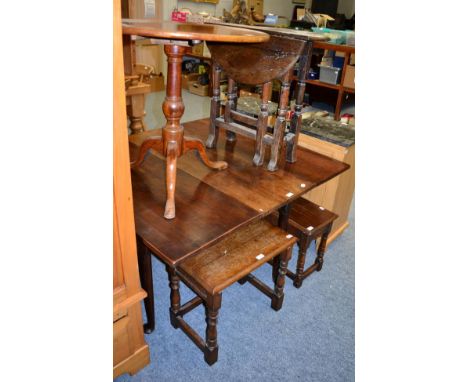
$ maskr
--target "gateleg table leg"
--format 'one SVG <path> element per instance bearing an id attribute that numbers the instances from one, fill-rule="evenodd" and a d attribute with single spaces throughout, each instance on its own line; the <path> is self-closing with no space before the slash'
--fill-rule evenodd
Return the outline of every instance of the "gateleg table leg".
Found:
<path id="1" fill-rule="evenodd" d="M 283 303 L 284 297 L 284 293 L 285 277 L 289 260 L 292 254 L 292 246 L 285 251 L 281 253 L 278 257 L 280 261 L 280 264 L 278 272 L 277 279 L 275 280 L 274 295 L 271 302 L 271 308 L 277 311 L 281 309 Z"/>
<path id="2" fill-rule="evenodd" d="M 222 294 L 217 294 L 213 295 L 208 295 L 206 302 L 206 343 L 204 353 L 204 357 L 206 362 L 210 365 L 214 364 L 218 358 L 217 328 L 217 321 L 222 298 Z"/>
<path id="3" fill-rule="evenodd" d="M 180 308 L 180 280 L 174 269 L 168 266 L 165 267 L 167 271 L 169 279 L 169 286 L 171 290 L 170 295 L 170 306 L 169 310 L 171 323 L 174 328 L 178 328 L 179 327 L 177 319 L 177 314 Z"/>
<path id="4" fill-rule="evenodd" d="M 155 330 L 155 319 L 154 296 L 153 286 L 152 267 L 152 254 L 143 243 L 139 237 L 137 237 L 137 252 L 140 281 L 143 289 L 148 293 L 144 300 L 144 306 L 147 319 L 147 323 L 144 324 L 144 331 L 147 335 Z"/>

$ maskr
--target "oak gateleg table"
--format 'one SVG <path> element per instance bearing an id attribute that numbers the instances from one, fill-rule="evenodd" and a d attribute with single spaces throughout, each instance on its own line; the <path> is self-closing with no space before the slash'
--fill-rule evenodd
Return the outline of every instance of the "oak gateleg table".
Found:
<path id="1" fill-rule="evenodd" d="M 211 169 L 225 170 L 228 165 L 226 161 L 212 161 L 208 158 L 203 141 L 184 136 L 184 127 L 179 123 L 185 109 L 181 95 L 181 85 L 182 59 L 190 44 L 206 41 L 229 43 L 257 43 L 266 41 L 270 38 L 268 34 L 262 32 L 218 25 L 164 22 L 156 22 L 145 19 L 122 19 L 122 31 L 124 35 L 138 36 L 157 39 L 163 44 L 168 63 L 166 94 L 162 107 L 167 121 L 162 130 L 162 135 L 148 138 L 142 145 L 135 161 L 131 166 L 139 166 L 143 161 L 148 150 L 153 149 L 162 154 L 166 159 L 166 201 L 164 215 L 166 219 L 175 219 L 175 197 L 177 166 L 177 159 L 190 150 L 197 150 L 204 164 Z"/>
<path id="2" fill-rule="evenodd" d="M 142 287 L 148 294 L 144 301 L 148 321 L 145 325 L 145 333 L 153 332 L 155 325 L 154 301 L 151 259 L 153 254 L 166 265 L 168 273 L 172 275 L 182 261 L 209 247 L 228 235 L 256 220 L 264 218 L 275 211 L 279 212 L 278 226 L 287 231 L 290 204 L 306 193 L 349 169 L 349 165 L 301 147 L 297 148 L 297 162 L 287 163 L 285 156 L 281 157 L 278 170 L 272 173 L 264 167 L 252 166 L 252 158 L 255 148 L 255 140 L 239 135 L 234 142 L 226 138 L 226 130 L 221 130 L 217 147 L 206 152 L 210 161 L 224 160 L 229 164 L 225 171 L 212 171 L 197 160 L 193 151 L 181 157 L 177 167 L 178 187 L 175 196 L 178 207 L 178 218 L 169 220 L 163 217 L 164 191 L 164 157 L 158 152 L 149 154 L 141 166 L 132 169 L 132 186 L 135 224 L 138 241 L 139 270 Z M 201 141 L 208 137 L 210 122 L 209 118 L 185 123 L 187 133 Z M 146 139 L 152 135 L 157 137 L 162 135 L 161 128 L 130 136 L 130 159 L 135 158 Z M 178 290 L 171 285 L 171 304 L 179 301 Z M 276 280 L 279 263 L 273 262 L 272 279 Z"/>

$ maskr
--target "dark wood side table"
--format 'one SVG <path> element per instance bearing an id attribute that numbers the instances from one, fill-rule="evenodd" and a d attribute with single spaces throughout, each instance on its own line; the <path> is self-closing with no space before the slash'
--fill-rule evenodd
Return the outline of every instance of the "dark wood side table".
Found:
<path id="1" fill-rule="evenodd" d="M 230 165 L 225 171 L 215 172 L 204 166 L 197 160 L 194 152 L 190 152 L 180 158 L 177 170 L 179 185 L 175 196 L 178 207 L 178 218 L 171 220 L 164 219 L 162 215 L 164 196 L 164 159 L 156 155 L 148 155 L 147 160 L 138 168 L 132 169 L 132 182 L 136 231 L 141 245 L 139 246 L 140 274 L 142 285 L 148 294 L 145 304 L 148 321 L 144 331 L 148 333 L 154 329 L 154 311 L 151 266 L 151 253 L 165 263 L 169 274 L 173 274 L 181 262 L 217 242 L 229 234 L 254 221 L 262 218 L 275 211 L 279 211 L 278 226 L 287 231 L 289 207 L 290 203 L 312 189 L 342 173 L 348 169 L 349 165 L 300 147 L 297 151 L 298 160 L 294 164 L 281 160 L 278 171 L 273 173 L 262 167 L 252 166 L 251 159 L 255 149 L 255 141 L 240 135 L 234 143 L 226 140 L 225 131 L 221 131 L 217 148 L 206 152 L 210 160 L 222 159 Z M 198 139 L 206 139 L 210 120 L 205 119 L 186 123 L 185 128 L 188 134 Z M 140 147 L 151 134 L 157 136 L 161 134 L 161 130 L 147 132 L 129 137 L 131 159 L 137 155 Z M 279 264 L 274 265 L 272 276 L 276 281 Z"/>
<path id="2" fill-rule="evenodd" d="M 288 162 L 293 163 L 297 160 L 296 150 L 297 150 L 299 135 L 301 130 L 302 120 L 301 114 L 306 84 L 306 79 L 308 71 L 310 67 L 313 49 L 316 43 L 321 42 L 326 42 L 328 38 L 318 33 L 307 31 L 302 31 L 286 28 L 242 25 L 242 27 L 254 31 L 260 31 L 268 34 L 274 38 L 268 43 L 261 44 L 268 50 L 276 50 L 276 54 L 280 57 L 284 54 L 283 50 L 275 48 L 274 43 L 276 41 L 290 42 L 289 47 L 290 53 L 295 53 L 298 57 L 298 72 L 294 80 L 297 80 L 295 91 L 295 109 L 290 123 L 289 136 L 286 147 L 286 158 Z M 254 70 L 251 66 L 249 70 L 253 73 L 252 77 L 256 76 L 259 78 L 259 72 L 263 76 L 268 76 L 268 73 L 262 73 L 265 64 L 257 66 Z M 236 66 L 237 73 L 231 73 L 240 78 L 243 70 L 242 65 L 230 59 L 230 67 Z M 268 59 L 280 65 L 291 65 L 287 60 L 279 60 L 273 56 Z M 276 67 L 276 72 L 287 71 L 287 67 L 280 68 Z M 226 23 L 222 25 L 227 25 L 231 27 L 241 27 L 237 24 Z M 266 51 L 262 54 L 272 56 L 271 52 Z M 246 76 L 243 73 L 242 77 Z M 282 106 L 279 106 L 280 111 Z"/>
<path id="3" fill-rule="evenodd" d="M 147 19 L 123 19 L 122 24 L 123 35 L 133 35 L 151 38 L 156 38 L 162 41 L 168 62 L 166 97 L 163 103 L 163 112 L 167 121 L 160 137 L 150 137 L 142 145 L 138 156 L 133 165 L 137 166 L 141 164 L 148 150 L 153 149 L 163 154 L 166 158 L 166 201 L 164 215 L 165 219 L 173 219 L 175 215 L 175 196 L 177 159 L 188 151 L 195 150 L 199 152 L 201 159 L 206 166 L 212 169 L 226 169 L 227 163 L 223 161 L 211 161 L 206 154 L 205 147 L 201 140 L 184 137 L 184 127 L 179 123 L 185 109 L 181 95 L 181 65 L 183 56 L 187 53 L 189 43 L 204 41 L 217 41 L 229 43 L 255 43 L 267 41 L 270 37 L 262 32 L 215 25 L 165 22 L 152 22 Z"/>
<path id="4" fill-rule="evenodd" d="M 239 44 L 229 49 L 224 43 L 208 43 L 214 64 L 213 76 L 213 96 L 211 108 L 211 116 L 210 133 L 206 145 L 209 149 L 215 147 L 219 128 L 223 128 L 230 132 L 233 139 L 236 133 L 256 139 L 256 148 L 253 160 L 254 165 L 259 166 L 263 164 L 265 153 L 264 143 L 268 142 L 271 148 L 270 161 L 267 168 L 272 172 L 278 169 L 279 152 L 285 137 L 286 115 L 288 109 L 290 84 L 295 64 L 299 58 L 305 46 L 304 41 L 272 36 L 268 42 L 256 44 Z M 237 83 L 262 86 L 262 99 L 260 115 L 256 118 L 249 117 L 236 111 Z M 280 98 L 277 117 L 272 135 L 267 134 L 268 102 L 271 96 L 272 82 L 275 78 L 281 82 Z M 219 76 L 221 68 L 228 76 L 228 92 L 224 116 L 219 116 L 220 102 Z M 248 124 L 248 128 L 241 124 Z"/>

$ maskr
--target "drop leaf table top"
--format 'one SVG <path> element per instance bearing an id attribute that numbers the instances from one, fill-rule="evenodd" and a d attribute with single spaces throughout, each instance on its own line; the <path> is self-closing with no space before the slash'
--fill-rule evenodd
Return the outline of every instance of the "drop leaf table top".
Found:
<path id="1" fill-rule="evenodd" d="M 177 161 L 177 187 L 175 196 L 178 212 L 174 219 L 168 220 L 163 217 L 165 198 L 165 158 L 161 155 L 151 150 L 142 164 L 132 170 L 132 181 L 136 230 L 138 235 L 152 252 L 171 267 L 176 267 L 179 262 L 200 250 L 215 243 L 228 234 L 249 223 L 279 209 L 314 188 L 347 170 L 349 165 L 300 147 L 298 149 L 296 163 L 280 162 L 278 171 L 270 173 L 265 166 L 259 167 L 253 166 L 251 161 L 255 148 L 255 141 L 239 135 L 234 142 L 225 141 L 225 132 L 221 131 L 217 149 L 207 150 L 209 159 L 215 161 L 220 160 L 228 162 L 228 167 L 222 171 L 213 171 L 205 166 L 198 160 L 196 151 L 188 152 Z M 183 124 L 186 132 L 197 139 L 205 140 L 208 134 L 209 118 Z M 147 131 L 142 134 L 130 136 L 130 158 L 137 156 L 139 146 L 144 140 L 161 134 L 161 129 Z"/>

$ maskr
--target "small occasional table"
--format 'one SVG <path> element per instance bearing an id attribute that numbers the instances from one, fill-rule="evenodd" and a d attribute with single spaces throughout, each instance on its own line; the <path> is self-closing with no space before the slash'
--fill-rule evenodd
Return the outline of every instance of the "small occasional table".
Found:
<path id="1" fill-rule="evenodd" d="M 226 52 L 221 43 L 214 47 L 210 47 L 213 60 L 215 64 L 219 63 L 231 77 L 238 78 L 240 83 L 261 84 L 293 69 L 291 61 L 297 61 L 297 75 L 286 79 L 284 83 L 288 89 L 287 97 L 283 97 L 283 105 L 278 105 L 278 119 L 284 122 L 289 96 L 289 84 L 291 80 L 297 81 L 295 92 L 295 106 L 290 125 L 286 148 L 286 158 L 288 162 L 293 163 L 297 160 L 297 147 L 302 124 L 302 108 L 306 84 L 311 81 L 307 79 L 307 74 L 310 67 L 313 49 L 317 43 L 321 43 L 329 39 L 322 34 L 309 31 L 263 26 L 257 26 L 243 25 L 242 28 L 266 33 L 272 37 L 267 43 L 260 44 L 254 55 L 258 57 L 254 62 L 245 62 L 249 60 L 233 60 L 232 56 L 239 53 L 232 50 Z M 222 117 L 221 121 L 215 121 L 218 125 L 228 126 Z M 271 170 L 276 169 L 276 160 L 271 163 Z M 227 23 L 225 25 L 235 28 L 240 25 Z M 251 47 L 245 47 L 244 54 L 248 50 L 252 51 Z M 210 130 L 213 131 L 213 123 Z"/>
<path id="2" fill-rule="evenodd" d="M 132 165 L 137 166 L 143 161 L 148 150 L 153 149 L 161 153 L 166 159 L 166 202 L 164 215 L 165 219 L 173 219 L 175 215 L 175 194 L 177 158 L 181 156 L 188 151 L 195 150 L 199 152 L 201 159 L 206 166 L 212 169 L 226 169 L 227 163 L 223 161 L 211 161 L 207 156 L 203 142 L 199 139 L 185 138 L 183 126 L 179 123 L 184 111 L 184 105 L 181 96 L 181 86 L 182 58 L 187 51 L 189 44 L 202 41 L 208 41 L 228 43 L 257 43 L 269 40 L 269 35 L 262 32 L 218 25 L 163 22 L 156 22 L 145 19 L 122 19 L 122 30 L 124 35 L 132 35 L 159 39 L 164 46 L 164 50 L 167 57 L 168 65 L 166 95 L 162 108 L 167 121 L 161 136 L 149 137 L 142 145 L 136 160 Z"/>

